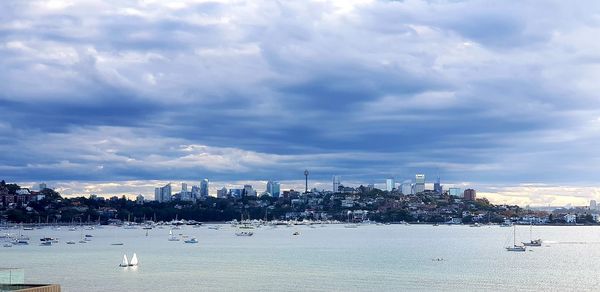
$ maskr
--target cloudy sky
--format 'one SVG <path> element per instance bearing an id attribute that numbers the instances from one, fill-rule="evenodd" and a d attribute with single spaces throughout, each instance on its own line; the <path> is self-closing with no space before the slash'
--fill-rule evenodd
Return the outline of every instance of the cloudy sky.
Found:
<path id="1" fill-rule="evenodd" d="M 0 0 L 0 178 L 21 183 L 45 181 L 69 194 L 151 192 L 154 185 L 169 181 L 194 183 L 205 177 L 224 184 L 275 179 L 297 186 L 305 167 L 311 171 L 311 179 L 327 188 L 332 175 L 342 175 L 342 183 L 381 183 L 390 175 L 401 181 L 421 172 L 432 178 L 439 174 L 446 185 L 472 186 L 494 201 L 539 205 L 575 203 L 584 204 L 591 198 L 599 199 L 600 145 L 600 3 L 593 1 L 272 1 L 48 0 Z"/>

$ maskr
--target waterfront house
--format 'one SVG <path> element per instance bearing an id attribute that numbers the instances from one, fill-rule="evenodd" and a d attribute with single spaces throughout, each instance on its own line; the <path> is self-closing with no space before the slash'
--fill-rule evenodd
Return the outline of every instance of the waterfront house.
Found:
<path id="1" fill-rule="evenodd" d="M 568 214 L 564 216 L 564 219 L 566 223 L 576 223 L 577 216 L 574 214 Z"/>

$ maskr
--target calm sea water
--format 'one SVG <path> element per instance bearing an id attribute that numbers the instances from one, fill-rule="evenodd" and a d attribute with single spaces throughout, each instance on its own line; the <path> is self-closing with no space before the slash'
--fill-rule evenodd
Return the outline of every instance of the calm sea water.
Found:
<path id="1" fill-rule="evenodd" d="M 346 228 L 342 225 L 328 225 L 324 227 L 264 227 L 255 229 L 252 237 L 235 237 L 236 230 L 224 224 L 220 230 L 187 227 L 173 232 L 197 237 L 199 244 L 167 241 L 169 229 L 152 229 L 146 237 L 146 230 L 109 227 L 83 232 L 94 236 L 91 242 L 84 244 L 66 245 L 67 240 L 79 241 L 81 231 L 43 229 L 23 232 L 31 237 L 30 246 L 0 247 L 0 267 L 16 267 L 24 269 L 26 283 L 59 283 L 65 291 L 268 291 L 324 291 L 475 290 L 537 291 L 544 290 L 600 290 L 600 227 L 533 227 L 534 236 L 544 239 L 544 245 L 524 253 L 512 253 L 504 250 L 504 246 L 512 242 L 512 228 L 490 227 L 403 225 L 363 225 L 358 228 Z M 130 258 L 135 251 L 141 263 L 137 269 L 118 268 L 124 253 Z M 60 243 L 49 247 L 39 245 L 39 237 L 60 237 Z M 529 227 L 521 226 L 517 228 L 517 240 L 529 240 Z M 111 246 L 116 241 L 123 242 L 124 246 Z M 295 231 L 301 232 L 299 236 L 291 235 Z"/>

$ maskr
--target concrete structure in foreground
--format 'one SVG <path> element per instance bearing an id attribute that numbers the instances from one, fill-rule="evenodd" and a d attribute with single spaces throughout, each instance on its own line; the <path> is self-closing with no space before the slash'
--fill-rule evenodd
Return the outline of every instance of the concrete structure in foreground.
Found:
<path id="1" fill-rule="evenodd" d="M 26 284 L 24 280 L 24 270 L 19 268 L 0 268 L 0 292 L 10 292 L 14 291 L 29 292 L 60 292 L 61 290 L 60 285 L 54 284 Z"/>
<path id="2" fill-rule="evenodd" d="M 0 291 L 5 292 L 11 291 L 28 292 L 61 292 L 60 285 L 54 284 L 0 284 Z"/>

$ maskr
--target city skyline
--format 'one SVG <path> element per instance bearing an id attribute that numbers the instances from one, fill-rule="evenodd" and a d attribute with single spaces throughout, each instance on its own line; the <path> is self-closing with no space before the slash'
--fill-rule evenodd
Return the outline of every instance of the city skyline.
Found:
<path id="1" fill-rule="evenodd" d="M 459 188 L 461 193 L 468 188 L 476 189 L 479 197 L 484 197 L 497 204 L 512 204 L 522 206 L 536 206 L 540 207 L 555 206 L 586 206 L 590 200 L 600 200 L 600 193 L 595 187 L 583 186 L 577 188 L 536 184 L 503 187 L 501 188 L 495 185 L 474 184 L 470 182 L 445 183 L 442 179 L 442 184 L 445 192 L 452 188 Z M 88 196 L 93 194 L 108 197 L 125 195 L 132 200 L 139 194 L 143 194 L 147 199 L 153 199 L 155 188 L 169 184 L 175 187 L 172 193 L 178 192 L 181 183 L 186 183 L 190 186 L 199 185 L 201 180 L 187 180 L 183 181 L 171 180 L 143 180 L 145 181 L 97 182 L 86 183 L 80 182 L 45 182 L 44 184 L 67 196 Z M 239 180 L 237 181 L 211 181 L 209 192 L 211 196 L 216 196 L 218 190 L 224 187 L 228 189 L 235 188 L 241 188 L 248 184 L 253 186 L 259 194 L 266 190 L 268 180 Z M 389 177 L 383 178 L 375 182 L 366 182 L 346 180 L 339 176 L 341 185 L 355 187 L 372 185 L 382 190 L 386 190 L 386 181 Z M 281 191 L 292 189 L 298 191 L 304 191 L 304 179 L 296 180 L 272 180 L 281 184 Z M 309 180 L 309 189 L 316 188 L 320 190 L 328 190 L 332 189 L 332 184 L 331 180 Z M 546 193 L 551 194 L 551 200 L 545 201 L 536 201 L 522 195 L 528 193 Z M 410 182 L 409 191 L 415 179 L 396 177 L 395 186 L 401 188 L 406 182 Z M 41 182 L 19 182 L 20 186 L 36 188 Z M 433 189 L 437 177 L 435 181 L 427 180 L 426 189 Z"/>
<path id="2" fill-rule="evenodd" d="M 472 187 L 494 202 L 539 205 L 561 205 L 599 199 L 600 144 L 600 103 L 596 79 L 600 55 L 595 37 L 600 31 L 600 22 L 591 11 L 600 11 L 600 3 L 550 1 L 542 5 L 535 1 L 489 3 L 473 1 L 344 1 L 293 3 L 232 1 L 225 3 L 143 1 L 120 6 L 109 0 L 57 1 L 2 1 L 0 8 L 5 12 L 0 37 L 0 116 L 0 152 L 0 179 L 22 183 L 47 182 L 75 195 L 98 189 L 131 194 L 152 193 L 153 188 L 170 181 L 193 182 L 208 176 L 213 194 L 218 182 L 278 180 L 283 184 L 302 180 L 302 170 L 310 170 L 309 181 L 330 185 L 333 174 L 355 184 L 383 183 L 392 175 L 398 184 L 420 172 L 432 179 L 439 174 L 443 183 Z"/>

